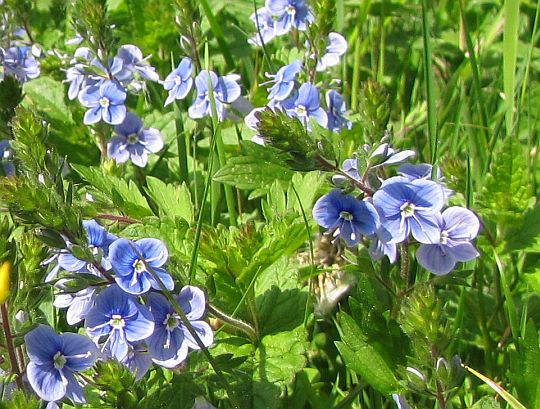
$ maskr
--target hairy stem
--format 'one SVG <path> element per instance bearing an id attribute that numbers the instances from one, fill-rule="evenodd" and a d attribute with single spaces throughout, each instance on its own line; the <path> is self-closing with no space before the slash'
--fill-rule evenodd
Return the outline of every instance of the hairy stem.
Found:
<path id="1" fill-rule="evenodd" d="M 0 311 L 2 319 L 2 325 L 5 336 L 7 349 L 12 371 L 16 376 L 15 382 L 18 388 L 22 390 L 23 386 L 21 374 L 13 342 L 13 338 L 10 326 L 8 312 L 5 302 L 0 305 Z"/>

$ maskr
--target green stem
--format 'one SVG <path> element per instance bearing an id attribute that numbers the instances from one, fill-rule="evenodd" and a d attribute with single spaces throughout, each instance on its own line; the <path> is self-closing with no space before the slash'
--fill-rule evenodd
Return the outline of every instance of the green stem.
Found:
<path id="1" fill-rule="evenodd" d="M 256 343 L 257 339 L 257 335 L 255 329 L 245 322 L 228 315 L 218 309 L 214 306 L 208 304 L 208 309 L 211 314 L 226 324 L 231 326 L 245 333 L 250 339 L 252 343 Z"/>
<path id="2" fill-rule="evenodd" d="M 175 122 L 177 143 L 178 163 L 179 163 L 180 177 L 181 181 L 185 183 L 189 187 L 189 177 L 187 159 L 186 135 L 184 127 L 182 114 L 177 102 L 174 105 Z"/>
<path id="3" fill-rule="evenodd" d="M 246 302 L 247 308 L 249 312 L 253 323 L 257 342 L 260 338 L 260 326 L 258 318 L 258 314 L 256 306 L 255 297 L 254 287 L 250 287 L 246 292 Z"/>

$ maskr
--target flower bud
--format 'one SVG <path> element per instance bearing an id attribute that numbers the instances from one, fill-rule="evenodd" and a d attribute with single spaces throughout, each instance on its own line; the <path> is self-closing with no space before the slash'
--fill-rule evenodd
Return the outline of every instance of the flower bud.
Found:
<path id="1" fill-rule="evenodd" d="M 3 304 L 7 299 L 9 295 L 10 291 L 10 277 L 12 265 L 10 261 L 4 261 L 0 266 L 0 304 Z"/>

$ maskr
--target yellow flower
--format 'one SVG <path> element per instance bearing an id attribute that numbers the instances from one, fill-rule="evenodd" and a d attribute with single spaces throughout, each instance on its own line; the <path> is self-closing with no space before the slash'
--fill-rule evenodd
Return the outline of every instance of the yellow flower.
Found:
<path id="1" fill-rule="evenodd" d="M 12 265 L 10 261 L 4 261 L 0 266 L 0 304 L 4 303 L 7 299 L 9 295 L 10 289 L 10 276 Z"/>

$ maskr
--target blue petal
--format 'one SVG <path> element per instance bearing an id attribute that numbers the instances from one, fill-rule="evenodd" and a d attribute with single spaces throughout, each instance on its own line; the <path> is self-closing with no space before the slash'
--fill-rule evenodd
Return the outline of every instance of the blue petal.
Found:
<path id="1" fill-rule="evenodd" d="M 206 307 L 206 300 L 205 295 L 203 291 L 197 287 L 191 286 L 185 286 L 175 298 L 189 320 L 198 320 L 204 315 Z"/>
<path id="2" fill-rule="evenodd" d="M 161 240 L 153 238 L 145 238 L 139 240 L 135 242 L 137 246 L 141 251 L 142 255 L 149 265 L 153 267 L 160 267 L 167 261 L 168 257 L 168 251 L 166 246 Z"/>
<path id="3" fill-rule="evenodd" d="M 131 342 L 136 341 L 142 340 L 147 338 L 153 333 L 154 329 L 154 324 L 153 317 L 149 310 L 144 306 L 138 304 L 139 313 L 134 319 L 126 320 L 125 332 L 127 340 Z"/>
<path id="4" fill-rule="evenodd" d="M 143 122 L 135 113 L 129 112 L 125 114 L 125 118 L 121 124 L 115 126 L 115 132 L 119 135 L 127 138 L 129 136 L 133 134 L 138 135 L 143 127 Z"/>
<path id="5" fill-rule="evenodd" d="M 98 350 L 95 344 L 88 338 L 82 335 L 71 333 L 65 333 L 60 336 L 62 338 L 63 346 L 62 354 L 66 356 L 65 367 L 75 372 L 83 371 L 91 367 L 97 358 L 98 354 Z"/>
<path id="6" fill-rule="evenodd" d="M 155 273 L 160 279 L 163 284 L 167 290 L 172 291 L 174 288 L 174 281 L 171 275 L 165 270 L 161 268 L 155 267 L 153 269 Z M 156 289 L 161 291 L 162 289 L 161 285 L 148 273 L 152 288 Z"/>
<path id="7" fill-rule="evenodd" d="M 313 111 L 317 110 L 320 106 L 320 96 L 318 88 L 310 83 L 305 83 L 300 86 L 295 104 L 296 106 L 300 105 L 304 107 L 309 111 Z"/>
<path id="8" fill-rule="evenodd" d="M 225 103 L 231 103 L 237 99 L 241 94 L 241 90 L 239 85 L 235 80 L 237 76 L 233 75 L 228 75 L 219 78 L 218 83 L 215 90 L 217 99 Z"/>
<path id="9" fill-rule="evenodd" d="M 27 377 L 30 384 L 38 396 L 45 401 L 57 401 L 63 398 L 66 393 L 66 386 L 59 370 L 57 370 L 51 362 L 49 365 L 40 365 L 34 362 L 30 362 L 27 367 Z"/>
<path id="10" fill-rule="evenodd" d="M 205 347 L 212 345 L 214 339 L 212 330 L 209 324 L 203 321 L 190 321 L 192 326 Z M 191 349 L 200 349 L 199 345 L 189 332 L 184 326 L 182 329 L 184 333 L 185 341 Z"/>
<path id="11" fill-rule="evenodd" d="M 126 148 L 128 144 L 126 138 L 122 136 L 118 136 L 112 138 L 107 145 L 107 155 L 112 159 L 113 159 L 118 163 L 123 163 L 127 161 L 130 157 L 129 153 Z"/>
<path id="12" fill-rule="evenodd" d="M 82 404 L 86 402 L 84 395 L 84 392 L 82 387 L 76 379 L 73 373 L 65 370 L 64 375 L 67 381 L 66 392 L 65 396 L 73 402 Z"/>
<path id="13" fill-rule="evenodd" d="M 153 128 L 149 128 L 144 130 L 140 136 L 141 141 L 145 142 L 145 149 L 152 153 L 156 153 L 162 149 L 164 145 L 163 140 L 161 134 L 157 129 Z"/>
<path id="14" fill-rule="evenodd" d="M 428 270 L 437 275 L 444 275 L 449 273 L 454 267 L 456 263 L 456 260 L 453 255 L 445 250 L 444 247 L 436 244 L 422 244 L 416 252 L 416 256 L 418 263 Z"/>
<path id="15" fill-rule="evenodd" d="M 470 261 L 479 256 L 478 252 L 471 243 L 463 243 L 446 249 L 453 255 L 457 261 L 465 262 Z"/>
<path id="16" fill-rule="evenodd" d="M 99 106 L 95 106 L 95 107 L 88 110 L 85 114 L 83 119 L 83 123 L 86 125 L 90 125 L 96 123 L 100 121 L 102 117 L 102 108 Z"/>
<path id="17" fill-rule="evenodd" d="M 28 355 L 29 355 L 31 361 L 37 364 L 47 364 L 52 363 L 53 358 L 56 353 L 61 350 L 62 344 L 61 338 L 55 332 L 51 327 L 44 325 L 40 325 L 28 333 L 24 337 Z"/>
<path id="18" fill-rule="evenodd" d="M 72 272 L 76 272 L 80 271 L 86 267 L 87 262 L 79 259 L 69 253 L 61 253 L 58 258 L 58 263 L 61 268 L 67 271 Z"/>
<path id="19" fill-rule="evenodd" d="M 94 108 L 99 106 L 99 102 L 98 102 L 101 97 L 99 93 L 99 86 L 95 85 L 91 86 L 88 86 L 82 89 L 79 94 L 79 100 L 82 105 L 90 108 Z"/>
<path id="20" fill-rule="evenodd" d="M 149 309 L 153 317 L 154 321 L 159 324 L 162 324 L 165 320 L 168 314 L 173 314 L 174 310 L 172 306 L 162 294 L 152 292 L 148 294 L 148 301 Z"/>
<path id="21" fill-rule="evenodd" d="M 105 350 L 106 353 L 110 354 L 111 357 L 115 358 L 119 361 L 123 359 L 127 356 L 128 350 L 128 344 L 124 330 L 120 329 L 113 329 L 106 343 Z"/>
<path id="22" fill-rule="evenodd" d="M 119 287 L 125 292 L 130 294 L 137 295 L 143 294 L 149 291 L 151 287 L 151 278 L 148 272 L 143 272 L 138 275 L 137 279 L 133 282 L 133 275 L 136 272 L 129 276 L 123 276 L 119 275 L 115 276 L 115 280 Z"/>
<path id="23" fill-rule="evenodd" d="M 99 88 L 100 95 L 109 99 L 112 105 L 118 105 L 123 104 L 126 98 L 127 94 L 123 88 L 115 81 L 104 81 Z M 118 124 L 122 122 L 123 121 L 119 121 Z"/>
<path id="24" fill-rule="evenodd" d="M 475 238 L 478 233 L 480 225 L 478 217 L 470 210 L 462 207 L 454 206 L 446 209 L 442 214 L 444 226 L 443 230 L 447 232 L 449 237 L 452 241 L 469 241 Z"/>
<path id="25" fill-rule="evenodd" d="M 127 110 L 125 105 L 111 105 L 107 109 L 103 109 L 102 112 L 103 120 L 107 123 L 113 125 L 117 125 L 122 123 L 125 119 Z"/>
<path id="26" fill-rule="evenodd" d="M 136 251 L 136 244 L 124 238 L 120 238 L 112 243 L 109 248 L 109 260 L 116 274 L 123 276 L 131 276 L 134 272 L 133 263 L 139 259 L 139 256 Z"/>
<path id="27" fill-rule="evenodd" d="M 428 244 L 438 244 L 440 241 L 440 231 L 437 214 L 425 213 L 416 212 L 416 216 L 407 218 L 412 235 L 418 242 Z"/>

